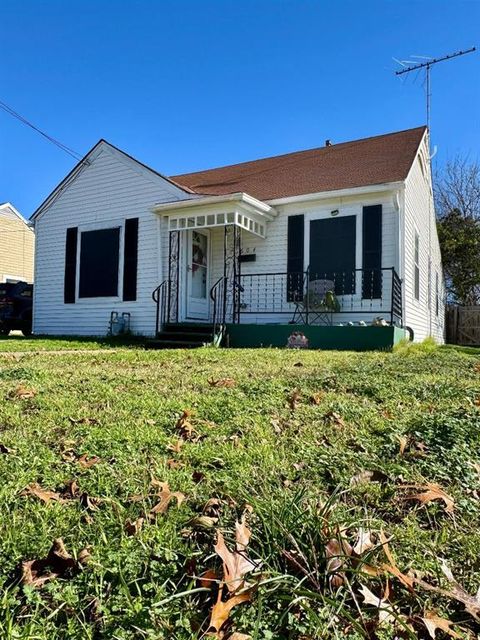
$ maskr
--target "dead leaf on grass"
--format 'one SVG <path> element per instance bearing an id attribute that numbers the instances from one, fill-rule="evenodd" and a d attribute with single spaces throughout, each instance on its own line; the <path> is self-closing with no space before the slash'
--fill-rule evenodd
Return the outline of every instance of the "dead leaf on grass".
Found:
<path id="1" fill-rule="evenodd" d="M 245 634 L 237 632 L 234 632 L 234 633 L 228 636 L 227 640 L 252 640 L 252 636 Z"/>
<path id="2" fill-rule="evenodd" d="M 183 462 L 174 458 L 168 458 L 166 462 L 168 468 L 173 469 L 178 469 L 184 467 L 185 465 Z"/>
<path id="3" fill-rule="evenodd" d="M 152 485 L 158 487 L 157 495 L 160 499 L 158 503 L 150 510 L 149 515 L 153 518 L 157 515 L 162 514 L 166 512 L 172 500 L 176 500 L 178 508 L 181 505 L 185 498 L 184 494 L 180 492 L 171 492 L 171 491 L 167 482 L 152 481 Z"/>
<path id="4" fill-rule="evenodd" d="M 299 390 L 295 389 L 291 394 L 288 399 L 288 404 L 291 410 L 293 411 L 297 408 L 302 396 Z"/>
<path id="5" fill-rule="evenodd" d="M 13 454 L 14 452 L 14 450 L 8 447 L 2 443 L 0 443 L 0 454 Z"/>
<path id="6" fill-rule="evenodd" d="M 100 458 L 99 457 L 94 455 L 90 457 L 86 454 L 83 454 L 83 455 L 76 459 L 77 462 L 82 468 L 87 469 L 100 462 Z"/>
<path id="7" fill-rule="evenodd" d="M 399 442 L 399 455 L 403 456 L 405 452 L 406 448 L 408 444 L 408 437 L 403 435 L 399 435 L 401 436 L 397 436 L 397 438 Z"/>
<path id="8" fill-rule="evenodd" d="M 20 567 L 20 584 L 24 586 L 40 587 L 47 582 L 53 579 L 66 577 L 70 574 L 78 573 L 89 560 L 90 554 L 87 548 L 80 551 L 76 559 L 69 554 L 66 549 L 62 539 L 59 538 L 54 540 L 53 544 L 46 557 L 39 559 L 26 561 L 22 561 Z"/>
<path id="9" fill-rule="evenodd" d="M 129 536 L 133 536 L 138 534 L 143 527 L 144 519 L 143 517 L 140 517 L 133 521 L 128 519 L 125 523 L 125 533 Z"/>
<path id="10" fill-rule="evenodd" d="M 23 400 L 32 398 L 36 396 L 37 392 L 35 389 L 26 387 L 23 385 L 19 385 L 8 394 L 9 399 L 19 399 Z"/>
<path id="11" fill-rule="evenodd" d="M 96 510 L 101 501 L 101 498 L 95 498 L 90 496 L 85 492 L 80 495 L 79 500 L 81 506 L 88 511 L 92 511 Z"/>
<path id="12" fill-rule="evenodd" d="M 196 441 L 200 440 L 200 435 L 193 425 L 189 418 L 193 413 L 189 410 L 184 410 L 180 417 L 176 423 L 176 428 L 178 431 L 180 436 L 183 440 Z"/>
<path id="13" fill-rule="evenodd" d="M 99 424 L 99 420 L 95 418 L 85 417 L 78 418 L 74 418 L 69 416 L 68 419 L 70 423 L 74 425 L 78 424 L 97 425 Z"/>
<path id="14" fill-rule="evenodd" d="M 392 605 L 388 601 L 389 593 L 388 584 L 383 595 L 381 598 L 372 593 L 367 587 L 362 585 L 362 586 L 359 590 L 364 599 L 364 603 L 372 605 L 378 609 L 379 624 L 386 622 L 392 622 L 395 618 Z"/>
<path id="15" fill-rule="evenodd" d="M 382 483 L 389 479 L 387 475 L 382 472 L 377 470 L 364 470 L 354 476 L 350 480 L 350 485 L 353 486 L 360 485 L 366 483 L 373 482 L 377 482 Z"/>
<path id="16" fill-rule="evenodd" d="M 184 441 L 180 439 L 175 442 L 177 443 L 167 445 L 167 449 L 173 452 L 174 453 L 179 453 L 184 443 Z"/>
<path id="17" fill-rule="evenodd" d="M 336 412 L 332 410 L 330 410 L 323 416 L 324 420 L 331 424 L 333 424 L 340 427 L 346 427 L 346 424 L 342 417 Z"/>
<path id="18" fill-rule="evenodd" d="M 220 588 L 218 595 L 217 600 L 212 609 L 210 622 L 208 630 L 208 635 L 213 635 L 218 638 L 221 638 L 220 632 L 222 627 L 228 619 L 231 611 L 234 607 L 240 604 L 251 600 L 251 596 L 250 592 L 246 592 L 234 595 L 230 597 L 225 601 L 222 600 L 222 591 Z"/>
<path id="19" fill-rule="evenodd" d="M 456 638 L 461 640 L 462 636 L 461 636 L 450 628 L 453 624 L 450 620 L 440 617 L 431 611 L 426 611 L 424 616 L 421 619 L 425 626 L 431 638 L 435 640 L 436 634 L 437 629 L 443 632 L 447 635 L 453 638 Z"/>
<path id="20" fill-rule="evenodd" d="M 208 569 L 208 570 L 201 574 L 198 578 L 199 585 L 203 588 L 212 588 L 213 584 L 219 582 L 219 578 L 216 572 L 212 569 Z"/>
<path id="21" fill-rule="evenodd" d="M 330 585 L 334 588 L 340 587 L 345 581 L 345 573 L 341 570 L 345 567 L 347 559 L 352 555 L 353 549 L 346 539 L 340 536 L 339 539 L 333 538 L 329 540 L 325 547 L 325 554 L 327 559 L 326 566 L 326 571 L 329 576 Z"/>
<path id="22" fill-rule="evenodd" d="M 359 527 L 357 534 L 357 539 L 355 544 L 353 548 L 353 552 L 357 555 L 360 556 L 375 546 L 371 538 L 372 534 L 370 530 Z"/>
<path id="23" fill-rule="evenodd" d="M 232 378 L 225 378 L 221 379 L 210 379 L 209 378 L 208 383 L 211 387 L 226 388 L 232 388 L 236 386 L 236 381 Z"/>
<path id="24" fill-rule="evenodd" d="M 317 406 L 320 405 L 324 397 L 324 393 L 322 392 L 318 392 L 313 394 L 310 396 L 310 403 Z"/>
<path id="25" fill-rule="evenodd" d="M 36 483 L 30 483 L 20 494 L 21 496 L 30 495 L 39 499 L 45 503 L 49 503 L 50 501 L 63 502 L 66 500 L 57 492 L 42 488 L 40 484 Z"/>
<path id="26" fill-rule="evenodd" d="M 427 504 L 433 501 L 438 500 L 442 501 L 445 506 L 445 512 L 449 513 L 453 513 L 455 506 L 454 499 L 448 494 L 436 483 L 427 483 L 424 485 L 404 485 L 400 488 L 415 489 L 422 492 L 406 496 L 406 500 L 416 500 L 423 504 Z"/>
<path id="27" fill-rule="evenodd" d="M 217 533 L 217 541 L 214 547 L 215 551 L 223 561 L 224 581 L 230 593 L 237 592 L 245 586 L 244 576 L 248 573 L 255 569 L 255 564 L 246 556 L 246 549 L 248 545 L 251 533 L 245 523 L 244 516 L 240 522 L 237 521 L 235 525 L 236 533 L 235 537 L 236 541 L 235 549 L 231 552 L 226 546 L 223 535 L 219 530 Z"/>
<path id="28" fill-rule="evenodd" d="M 379 533 L 379 539 L 389 563 L 382 563 L 381 568 L 397 578 L 397 579 L 413 593 L 414 578 L 405 574 L 399 570 L 394 558 L 389 547 L 387 539 L 382 530 Z"/>

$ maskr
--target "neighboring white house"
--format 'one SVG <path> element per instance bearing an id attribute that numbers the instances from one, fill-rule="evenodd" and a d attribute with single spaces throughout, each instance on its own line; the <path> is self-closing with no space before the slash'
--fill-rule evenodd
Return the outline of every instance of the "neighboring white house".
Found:
<path id="1" fill-rule="evenodd" d="M 158 173 L 101 139 L 35 212 L 36 254 L 33 331 L 38 334 L 106 335 L 111 312 L 129 313 L 132 332 L 152 337 L 162 322 L 288 323 L 294 320 L 305 321 L 305 297 L 327 289 L 335 292 L 340 312 L 317 318 L 334 324 L 365 321 L 382 315 L 387 322 L 412 327 L 417 341 L 431 335 L 442 342 L 444 323 L 442 266 L 435 222 L 427 128 L 418 128 L 229 166 L 168 178 Z M 315 321 L 315 314 L 310 314 L 308 322 Z"/>

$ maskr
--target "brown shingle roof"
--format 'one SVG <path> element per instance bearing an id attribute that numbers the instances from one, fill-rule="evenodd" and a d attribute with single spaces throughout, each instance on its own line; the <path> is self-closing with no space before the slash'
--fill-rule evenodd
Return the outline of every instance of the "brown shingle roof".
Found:
<path id="1" fill-rule="evenodd" d="M 193 173 L 171 176 L 173 181 L 200 194 L 221 195 L 238 192 L 245 192 L 261 200 L 265 200 L 340 189 L 378 184 L 404 180 L 413 162 L 426 127 L 422 126 L 417 128 L 304 151 L 296 152 Z"/>

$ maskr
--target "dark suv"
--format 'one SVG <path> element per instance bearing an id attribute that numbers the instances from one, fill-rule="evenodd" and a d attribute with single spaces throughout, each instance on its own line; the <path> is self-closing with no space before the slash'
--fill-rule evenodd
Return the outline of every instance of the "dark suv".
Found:
<path id="1" fill-rule="evenodd" d="M 21 330 L 25 336 L 31 335 L 32 329 L 33 285 L 25 282 L 18 282 L 14 283 L 0 283 L 0 335 L 8 335 L 11 330 Z"/>

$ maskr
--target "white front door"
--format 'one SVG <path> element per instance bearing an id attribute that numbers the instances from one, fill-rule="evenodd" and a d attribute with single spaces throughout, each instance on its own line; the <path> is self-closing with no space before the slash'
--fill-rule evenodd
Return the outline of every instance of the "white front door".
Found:
<path id="1" fill-rule="evenodd" d="M 187 260 L 186 289 L 187 294 L 186 307 L 186 315 L 187 319 L 208 320 L 209 316 L 209 231 L 189 231 L 187 238 Z"/>

